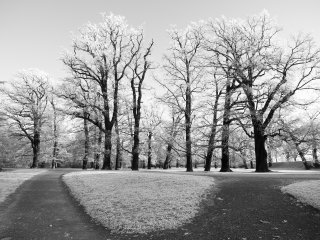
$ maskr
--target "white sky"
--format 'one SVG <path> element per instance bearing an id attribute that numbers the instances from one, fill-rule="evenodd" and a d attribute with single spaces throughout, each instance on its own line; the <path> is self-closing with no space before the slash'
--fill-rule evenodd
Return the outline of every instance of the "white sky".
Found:
<path id="1" fill-rule="evenodd" d="M 115 0 L 33 0 L 0 0 L 0 81 L 9 81 L 19 69 L 35 67 L 47 72 L 54 78 L 59 79 L 66 75 L 60 59 L 62 50 L 69 47 L 71 43 L 71 32 L 77 32 L 78 28 L 89 21 L 94 22 L 102 21 L 99 13 L 103 12 L 124 15 L 127 19 L 130 25 L 137 26 L 144 23 L 147 38 L 153 38 L 156 44 L 153 53 L 156 60 L 160 61 L 163 54 L 168 47 L 169 41 L 166 31 L 171 24 L 176 24 L 179 28 L 183 28 L 190 22 L 210 17 L 214 18 L 223 16 L 241 18 L 258 13 L 265 9 L 273 16 L 277 18 L 279 23 L 284 29 L 286 33 L 297 33 L 301 31 L 311 33 L 320 45 L 320 33 L 319 29 L 320 19 L 320 2 L 315 0 L 267 0 L 237 0 L 200 0 L 196 1 L 192 0 Z"/>

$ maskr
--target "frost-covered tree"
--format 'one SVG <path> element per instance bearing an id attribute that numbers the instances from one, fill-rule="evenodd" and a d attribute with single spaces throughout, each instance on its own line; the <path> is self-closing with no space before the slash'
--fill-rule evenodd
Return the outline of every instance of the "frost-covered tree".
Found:
<path id="1" fill-rule="evenodd" d="M 201 23 L 197 24 L 195 23 L 185 28 L 187 29 L 180 30 L 173 28 L 169 31 L 170 39 L 171 37 L 171 45 L 168 53 L 165 57 L 165 62 L 163 66 L 165 75 L 164 80 L 158 81 L 166 90 L 166 94 L 163 98 L 167 98 L 170 103 L 175 105 L 176 108 L 183 112 L 184 116 L 185 144 L 186 165 L 187 171 L 193 171 L 192 160 L 192 138 L 191 134 L 192 126 L 192 115 L 195 109 L 195 96 L 203 90 L 202 80 L 205 73 L 203 65 L 201 62 L 201 45 L 203 41 L 202 27 Z"/>
<path id="2" fill-rule="evenodd" d="M 96 24 L 89 23 L 79 30 L 79 35 L 73 41 L 72 45 L 73 51 L 66 54 L 63 58 L 63 62 L 68 68 L 72 76 L 75 81 L 81 81 L 90 82 L 99 86 L 94 90 L 89 88 L 88 91 L 96 91 L 95 93 L 101 96 L 103 102 L 102 107 L 98 106 L 91 106 L 102 113 L 103 117 L 102 124 L 95 119 L 90 118 L 90 115 L 79 115 L 79 117 L 87 118 L 92 123 L 99 127 L 105 134 L 104 147 L 105 149 L 102 169 L 111 169 L 112 130 L 117 119 L 119 95 L 119 87 L 120 81 L 124 79 L 127 71 L 140 50 L 140 43 L 143 38 L 143 33 L 142 29 L 134 29 L 129 27 L 124 17 L 111 14 L 112 15 L 103 15 L 103 22 Z"/>
<path id="3" fill-rule="evenodd" d="M 215 52 L 220 61 L 227 61 L 231 63 L 231 68 L 232 77 L 241 87 L 246 99 L 248 112 L 252 123 L 253 133 L 247 132 L 249 136 L 253 137 L 255 145 L 256 167 L 256 172 L 269 172 L 267 162 L 267 153 L 265 147 L 265 143 L 268 136 L 268 129 L 276 111 L 281 107 L 284 107 L 292 97 L 304 90 L 314 89 L 317 81 L 320 77 L 318 69 L 320 65 L 320 51 L 315 45 L 313 39 L 307 35 L 299 35 L 286 43 L 277 40 L 280 30 L 274 23 L 273 19 L 269 17 L 268 13 L 264 12 L 262 14 L 250 17 L 245 20 L 234 20 L 222 19 L 215 22 L 213 26 L 215 37 L 215 47 L 212 48 Z"/>
<path id="4" fill-rule="evenodd" d="M 31 168 L 36 168 L 38 165 L 40 151 L 40 147 L 42 128 L 46 118 L 45 112 L 48 104 L 49 76 L 45 73 L 37 69 L 30 69 L 26 70 L 23 70 L 18 73 L 15 79 L 2 89 L 3 92 L 6 98 L 4 105 L 4 114 L 8 117 L 13 135 L 19 137 L 28 139 L 31 144 L 33 152 L 33 158 Z"/>
<path id="5" fill-rule="evenodd" d="M 132 170 L 138 170 L 139 166 L 139 152 L 140 152 L 139 148 L 140 140 L 139 136 L 140 132 L 141 108 L 142 100 L 143 93 L 142 88 L 148 71 L 151 67 L 151 63 L 148 57 L 151 55 L 151 51 L 153 44 L 153 40 L 144 52 L 140 51 L 136 56 L 134 60 L 131 68 L 132 72 L 129 76 L 130 76 L 130 83 L 132 95 L 132 110 L 134 121 L 134 127 L 132 153 Z M 138 42 L 139 49 L 142 48 L 142 43 L 143 38 L 141 38 L 140 42 Z"/>

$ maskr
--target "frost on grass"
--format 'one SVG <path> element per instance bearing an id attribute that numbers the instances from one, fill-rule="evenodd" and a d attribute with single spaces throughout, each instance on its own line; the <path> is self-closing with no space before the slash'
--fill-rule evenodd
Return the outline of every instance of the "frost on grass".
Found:
<path id="1" fill-rule="evenodd" d="M 88 214 L 114 233 L 146 233 L 152 231 L 176 228 L 187 222 L 196 215 L 201 199 L 213 183 L 212 178 L 188 175 L 182 175 L 154 173 L 124 172 L 78 172 L 64 175 L 64 180 L 69 187 L 72 193 L 85 208 Z"/>
<path id="2" fill-rule="evenodd" d="M 15 191 L 24 181 L 29 179 L 37 174 L 45 172 L 47 170 L 37 169 L 22 169 L 18 170 L 5 172 L 0 172 L 0 202 L 3 202 L 7 196 Z"/>
<path id="3" fill-rule="evenodd" d="M 320 209 L 320 180 L 314 180 L 310 181 L 306 181 L 294 183 L 287 186 L 281 188 L 281 192 L 289 194 L 293 196 L 298 200 L 303 203 L 309 204 L 310 205 L 316 208 Z"/>

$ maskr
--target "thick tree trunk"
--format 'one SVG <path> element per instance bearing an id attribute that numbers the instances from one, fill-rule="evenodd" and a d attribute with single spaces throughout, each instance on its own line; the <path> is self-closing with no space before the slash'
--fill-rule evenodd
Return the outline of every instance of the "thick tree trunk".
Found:
<path id="1" fill-rule="evenodd" d="M 32 163 L 31 168 L 37 168 L 38 166 L 39 157 L 40 149 L 40 134 L 37 130 L 36 132 L 35 130 L 34 135 L 32 143 L 33 155 L 33 159 Z M 37 126 L 35 126 L 35 129 L 37 129 Z"/>
<path id="2" fill-rule="evenodd" d="M 152 143 L 151 145 L 152 141 L 152 133 L 150 130 L 148 133 L 148 167 L 146 168 L 151 169 L 152 155 Z"/>
<path id="3" fill-rule="evenodd" d="M 38 163 L 39 159 L 37 158 L 39 158 L 40 144 L 34 143 L 32 144 L 33 154 L 33 161 L 31 167 L 32 168 L 36 168 L 38 167 Z"/>
<path id="4" fill-rule="evenodd" d="M 209 140 L 206 157 L 205 162 L 205 166 L 204 171 L 210 171 L 211 169 L 211 164 L 213 153 L 215 147 L 214 145 L 216 134 L 216 130 L 218 121 L 217 117 L 218 107 L 218 103 L 220 95 L 219 94 L 217 90 L 215 100 L 213 112 L 213 120 L 212 124 L 211 129 Z"/>
<path id="5" fill-rule="evenodd" d="M 85 137 L 84 146 L 84 153 L 82 169 L 87 169 L 88 158 L 89 152 L 89 136 L 88 121 L 86 117 L 87 117 L 87 112 L 84 112 L 84 133 Z"/>
<path id="6" fill-rule="evenodd" d="M 173 148 L 172 143 L 168 143 L 167 150 L 166 158 L 164 162 L 163 169 L 168 169 L 171 162 L 171 156 L 172 146 Z"/>
<path id="7" fill-rule="evenodd" d="M 229 138 L 230 118 L 231 104 L 232 86 L 230 86 L 230 80 L 231 79 L 227 78 L 226 88 L 225 99 L 224 107 L 223 122 L 221 137 L 222 146 L 221 151 L 221 167 L 220 172 L 233 172 L 230 168 L 229 144 Z"/>
<path id="8" fill-rule="evenodd" d="M 187 172 L 191 172 L 193 171 L 192 158 L 192 153 L 191 146 L 192 148 L 191 137 L 191 129 L 188 125 L 186 128 L 186 170 Z"/>
<path id="9" fill-rule="evenodd" d="M 112 119 L 110 122 L 110 111 L 108 93 L 108 89 L 107 82 L 108 84 L 108 79 L 106 79 L 102 82 L 101 87 L 102 94 L 104 103 L 104 115 L 103 113 L 104 121 L 105 132 L 104 151 L 103 165 L 102 168 L 104 170 L 111 170 L 112 168 L 111 156 L 112 152 L 112 130 L 114 122 L 117 117 L 118 111 L 118 86 L 119 82 L 117 80 L 117 76 L 115 76 L 114 90 L 113 103 L 114 107 L 113 110 Z M 115 71 L 115 75 L 118 73 L 116 72 Z"/>
<path id="10" fill-rule="evenodd" d="M 95 133 L 94 142 L 95 146 L 94 159 L 94 167 L 95 169 L 99 169 L 100 167 L 100 155 L 101 151 L 102 137 L 102 131 L 97 127 L 95 127 Z"/>
<path id="11" fill-rule="evenodd" d="M 116 145 L 117 143 L 116 148 L 116 157 L 115 170 L 119 170 L 121 168 L 122 158 L 121 144 L 120 137 L 118 122 L 118 121 L 116 118 L 115 125 L 115 130 L 117 139 L 115 140 L 117 140 Z"/>
<path id="12" fill-rule="evenodd" d="M 193 172 L 192 155 L 192 149 L 191 130 L 191 94 L 190 85 L 187 85 L 186 94 L 186 102 L 185 117 L 185 121 L 186 145 L 186 171 L 189 172 Z"/>
<path id="13" fill-rule="evenodd" d="M 266 137 L 264 136 L 264 132 L 262 129 L 262 123 L 257 122 L 257 123 L 254 124 L 254 138 L 255 146 L 256 166 L 256 172 L 269 172 L 267 160 L 267 152 L 265 148 L 265 143 Z"/>
<path id="14" fill-rule="evenodd" d="M 103 163 L 102 169 L 105 170 L 110 170 L 112 169 L 111 162 L 111 157 L 112 141 L 112 131 L 109 127 L 109 129 L 106 128 L 105 135 L 105 140 L 104 144 L 105 149 Z"/>
<path id="15" fill-rule="evenodd" d="M 213 136 L 213 132 L 211 129 L 211 134 L 210 136 L 209 143 L 206 156 L 205 161 L 205 166 L 204 171 L 210 171 L 211 169 L 211 165 L 213 153 L 214 148 L 215 132 Z M 212 127 L 213 129 L 213 126 Z"/>
<path id="16" fill-rule="evenodd" d="M 221 167 L 220 172 L 232 172 L 232 170 L 230 168 L 230 162 L 229 149 L 228 144 L 229 146 L 229 124 L 225 124 L 222 128 L 222 135 L 221 139 L 222 143 L 222 152 L 221 163 Z"/>
<path id="17" fill-rule="evenodd" d="M 134 134 L 134 141 L 132 149 L 132 164 L 131 169 L 134 170 L 139 170 L 139 154 L 140 150 L 139 147 L 140 143 L 139 134 L 139 127 L 138 123 L 137 126 L 135 123 Z"/>
<path id="18" fill-rule="evenodd" d="M 273 162 L 271 151 L 271 148 L 269 142 L 267 142 L 267 149 L 268 151 L 267 152 L 268 166 L 271 167 Z"/>
<path id="19" fill-rule="evenodd" d="M 313 140 L 313 150 L 312 152 L 313 160 L 315 168 L 319 168 L 320 166 L 320 165 L 317 154 L 317 145 L 315 140 Z"/>
<path id="20" fill-rule="evenodd" d="M 222 147 L 221 150 L 221 167 L 220 172 L 231 172 L 230 165 L 229 146 L 229 113 L 230 112 L 226 113 L 226 109 L 224 114 L 223 121 L 223 122 L 221 138 Z"/>

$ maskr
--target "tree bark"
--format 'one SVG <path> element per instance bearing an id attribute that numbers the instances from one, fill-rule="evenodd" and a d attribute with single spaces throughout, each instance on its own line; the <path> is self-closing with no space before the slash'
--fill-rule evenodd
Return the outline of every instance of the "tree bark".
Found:
<path id="1" fill-rule="evenodd" d="M 229 136 L 230 120 L 231 100 L 232 88 L 230 85 L 230 80 L 231 79 L 227 78 L 226 88 L 225 99 L 224 107 L 223 122 L 221 137 L 222 146 L 221 151 L 221 167 L 220 172 L 233 172 L 230 168 L 229 144 Z"/>
<path id="2" fill-rule="evenodd" d="M 52 167 L 53 169 L 56 168 L 56 162 L 58 150 L 58 144 L 57 140 L 54 140 L 53 148 L 53 152 Z"/>
<path id="3" fill-rule="evenodd" d="M 295 144 L 296 150 L 297 150 L 300 157 L 303 163 L 306 170 L 310 170 L 311 167 L 308 163 L 301 148 L 300 149 L 299 143 L 295 142 Z"/>
<path id="4" fill-rule="evenodd" d="M 273 162 L 271 151 L 270 142 L 269 140 L 267 143 L 267 149 L 268 151 L 267 152 L 268 166 L 271 167 Z"/>
<path id="5" fill-rule="evenodd" d="M 171 155 L 172 147 L 173 147 L 172 143 L 168 143 L 167 150 L 166 158 L 164 162 L 163 169 L 168 169 L 171 162 Z"/>
<path id="6" fill-rule="evenodd" d="M 31 144 L 32 144 L 33 154 L 33 159 L 32 163 L 31 168 L 37 168 L 38 166 L 39 157 L 40 149 L 40 130 L 39 132 L 40 126 L 38 125 L 40 125 L 36 120 L 34 123 L 34 135 Z"/>
<path id="7" fill-rule="evenodd" d="M 134 143 L 132 149 L 132 170 L 139 170 L 139 154 L 140 150 L 139 147 L 140 143 L 139 134 L 139 124 L 135 124 L 134 131 Z"/>
<path id="8" fill-rule="evenodd" d="M 261 123 L 257 121 L 257 122 L 254 123 L 254 138 L 255 146 L 256 166 L 256 172 L 269 172 L 267 161 L 267 152 L 265 148 L 265 142 L 266 138 L 264 134 L 264 132 L 262 128 L 262 123 Z"/>
<path id="9" fill-rule="evenodd" d="M 53 145 L 52 164 L 51 164 L 53 169 L 56 168 L 57 163 L 56 163 L 58 152 L 58 139 L 57 122 L 57 113 L 55 105 L 53 98 L 50 101 L 53 111 L 53 134 L 54 140 Z"/>
<path id="10" fill-rule="evenodd" d="M 82 169 L 87 169 L 88 158 L 89 152 L 89 132 L 87 116 L 88 114 L 85 110 L 84 113 L 84 133 L 85 137 L 84 146 L 84 153 Z"/>
<path id="11" fill-rule="evenodd" d="M 186 171 L 189 172 L 193 172 L 192 157 L 192 149 L 191 130 L 191 92 L 189 80 L 188 78 L 186 93 L 186 100 L 185 119 L 185 124 L 186 130 L 185 128 L 186 138 Z"/>
<path id="12" fill-rule="evenodd" d="M 117 139 L 116 140 L 116 157 L 115 170 L 119 170 L 121 167 L 122 163 L 122 159 L 121 144 L 120 135 L 119 130 L 118 119 L 116 119 L 115 124 L 115 130 Z"/>
<path id="13" fill-rule="evenodd" d="M 40 133 L 36 132 L 34 135 L 33 142 L 32 140 L 33 157 L 33 161 L 31 167 L 32 168 L 37 168 L 38 166 L 39 157 L 40 149 Z"/>
<path id="14" fill-rule="evenodd" d="M 209 140 L 206 157 L 205 162 L 205 167 L 204 171 L 210 171 L 211 169 L 211 164 L 213 153 L 215 147 L 214 145 L 216 134 L 216 130 L 218 121 L 217 117 L 218 107 L 218 103 L 220 95 L 218 91 L 216 89 L 216 94 L 213 112 L 213 120 L 212 124 L 211 129 Z M 216 88 L 218 87 L 216 84 Z"/>
<path id="15" fill-rule="evenodd" d="M 312 145 L 313 149 L 312 152 L 313 160 L 315 168 L 319 168 L 320 166 L 320 165 L 317 154 L 317 148 L 316 135 L 315 137 L 313 133 Z M 313 131 L 314 133 L 314 129 L 312 129 Z"/>
<path id="16" fill-rule="evenodd" d="M 152 143 L 151 145 L 152 141 L 152 133 L 150 130 L 148 133 L 148 169 L 151 169 L 152 153 Z"/>
<path id="17" fill-rule="evenodd" d="M 109 127 L 109 129 L 106 129 L 105 136 L 105 140 L 104 144 L 105 150 L 103 164 L 102 169 L 105 170 L 110 170 L 112 169 L 111 162 L 111 157 L 112 141 L 112 131 Z"/>
<path id="18" fill-rule="evenodd" d="M 94 167 L 95 169 L 99 169 L 100 167 L 100 158 L 101 152 L 102 136 L 102 132 L 100 128 L 96 127 L 95 128 L 95 145 L 94 162 Z"/>
<path id="19" fill-rule="evenodd" d="M 313 149 L 313 156 L 314 164 L 315 168 L 319 168 L 320 166 L 320 165 L 317 154 L 317 149 L 315 146 Z"/>

